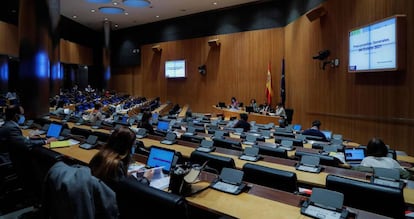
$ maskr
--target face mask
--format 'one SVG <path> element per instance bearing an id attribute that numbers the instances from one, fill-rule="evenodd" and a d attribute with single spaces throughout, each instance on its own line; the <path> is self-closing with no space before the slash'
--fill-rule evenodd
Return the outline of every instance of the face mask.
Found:
<path id="1" fill-rule="evenodd" d="M 18 124 L 23 124 L 25 121 L 25 116 L 23 115 L 19 115 Z"/>

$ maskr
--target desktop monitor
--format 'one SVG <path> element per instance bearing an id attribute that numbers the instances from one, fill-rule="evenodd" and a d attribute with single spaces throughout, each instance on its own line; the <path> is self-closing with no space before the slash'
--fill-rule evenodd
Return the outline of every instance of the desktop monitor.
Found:
<path id="1" fill-rule="evenodd" d="M 246 112 L 251 113 L 249 112 L 254 112 L 254 108 L 251 106 L 246 106 L 245 109 Z"/>

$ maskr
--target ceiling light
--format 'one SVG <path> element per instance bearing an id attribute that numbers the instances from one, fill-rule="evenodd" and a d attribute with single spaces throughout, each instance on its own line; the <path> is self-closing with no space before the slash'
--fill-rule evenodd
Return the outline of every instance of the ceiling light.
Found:
<path id="1" fill-rule="evenodd" d="M 146 0 L 123 0 L 123 4 L 126 6 L 133 7 L 148 7 L 151 3 L 150 1 Z"/>
<path id="2" fill-rule="evenodd" d="M 119 14 L 124 12 L 124 9 L 116 7 L 100 7 L 99 10 L 101 13 L 110 14 Z"/>
<path id="3" fill-rule="evenodd" d="M 95 9 L 91 9 L 92 14 L 93 13 L 96 12 Z"/>
<path id="4" fill-rule="evenodd" d="M 103 3 L 101 4 L 108 3 L 109 3 L 113 0 L 86 0 L 87 2 L 92 3 Z"/>

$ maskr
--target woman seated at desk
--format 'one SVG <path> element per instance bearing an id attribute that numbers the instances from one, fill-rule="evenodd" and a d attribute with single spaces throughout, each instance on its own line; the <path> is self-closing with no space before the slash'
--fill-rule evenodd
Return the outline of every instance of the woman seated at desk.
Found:
<path id="1" fill-rule="evenodd" d="M 238 109 L 239 105 L 239 104 L 236 98 L 234 97 L 232 97 L 231 100 L 230 106 L 229 104 L 230 109 Z"/>
<path id="2" fill-rule="evenodd" d="M 284 107 L 282 103 L 278 103 L 276 106 L 275 115 L 278 116 L 285 118 L 286 118 L 286 113 Z"/>
<path id="3" fill-rule="evenodd" d="M 353 167 L 353 169 L 361 171 L 367 171 L 371 172 L 373 168 L 383 168 L 398 169 L 400 173 L 400 177 L 405 179 L 409 179 L 412 175 L 406 170 L 395 160 L 391 157 L 388 157 L 388 148 L 382 140 L 378 138 L 372 138 L 367 145 L 366 156 L 361 162 L 360 166 Z"/>

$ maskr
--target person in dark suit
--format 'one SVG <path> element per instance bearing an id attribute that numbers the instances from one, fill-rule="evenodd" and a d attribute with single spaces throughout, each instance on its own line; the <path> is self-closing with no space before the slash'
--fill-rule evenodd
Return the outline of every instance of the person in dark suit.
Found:
<path id="1" fill-rule="evenodd" d="M 0 129 L 0 151 L 7 151 L 7 147 L 9 147 L 14 144 L 23 144 L 28 147 L 41 146 L 57 140 L 56 138 L 40 139 L 42 138 L 36 139 L 28 138 L 24 136 L 17 122 L 20 117 L 24 117 L 24 110 L 22 106 L 16 105 L 11 105 L 6 108 L 5 115 L 6 113 L 6 121 Z"/>
<path id="2" fill-rule="evenodd" d="M 314 120 L 312 123 L 312 127 L 302 132 L 302 135 L 308 135 L 320 137 L 322 138 L 321 141 L 327 141 L 326 137 L 325 136 L 320 130 L 321 122 L 318 120 Z"/>
<path id="3" fill-rule="evenodd" d="M 243 128 L 244 133 L 245 132 L 250 131 L 251 126 L 249 122 L 248 124 L 248 115 L 245 113 L 241 113 L 240 115 L 240 119 L 238 121 L 234 126 L 233 128 Z"/>

